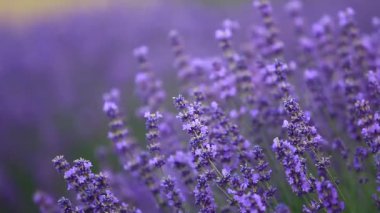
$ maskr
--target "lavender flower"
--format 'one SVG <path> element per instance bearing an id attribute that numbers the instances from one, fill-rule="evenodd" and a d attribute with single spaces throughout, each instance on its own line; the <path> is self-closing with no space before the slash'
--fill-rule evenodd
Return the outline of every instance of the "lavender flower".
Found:
<path id="1" fill-rule="evenodd" d="M 353 65 L 353 60 L 350 55 L 350 41 L 351 39 L 356 40 L 357 38 L 355 25 L 353 21 L 354 12 L 351 8 L 347 8 L 346 10 L 339 13 L 340 24 L 341 28 L 340 49 L 340 55 L 341 67 L 343 72 L 344 86 L 345 95 L 347 102 L 348 106 L 347 108 L 349 113 L 347 122 L 352 136 L 355 140 L 360 140 L 360 136 L 357 129 L 355 125 L 351 125 L 355 122 L 355 117 L 353 117 L 355 111 L 354 109 L 354 105 L 359 94 L 360 88 L 360 79 L 361 77 Z"/>
<path id="2" fill-rule="evenodd" d="M 221 100 L 228 100 L 235 96 L 237 92 L 236 90 L 235 83 L 235 76 L 228 72 L 221 62 L 219 60 L 215 60 L 212 65 L 213 65 L 213 71 L 210 75 L 210 79 L 213 83 L 212 84 L 212 90 L 215 91 Z"/>
<path id="3" fill-rule="evenodd" d="M 178 77 L 183 86 L 181 87 L 184 91 L 188 89 L 191 87 L 189 84 L 190 79 L 192 78 L 194 73 L 191 66 L 190 65 L 189 57 L 185 52 L 185 50 L 183 42 L 181 37 L 178 32 L 179 31 L 173 30 L 172 29 L 169 33 L 169 37 L 170 43 L 172 47 L 172 51 L 174 55 L 174 66 L 175 68 L 178 72 Z"/>
<path id="4" fill-rule="evenodd" d="M 304 33 L 304 21 L 300 13 L 302 9 L 302 5 L 301 1 L 297 0 L 291 0 L 286 4 L 285 8 L 290 15 L 293 21 L 296 31 L 297 35 L 302 36 Z"/>
<path id="5" fill-rule="evenodd" d="M 316 181 L 315 184 L 316 190 L 318 194 L 319 199 L 324 207 L 328 213 L 338 212 L 342 212 L 344 209 L 344 203 L 341 201 L 339 199 L 338 193 L 334 186 L 330 181 L 326 180 L 321 180 L 323 181 Z"/>
<path id="6" fill-rule="evenodd" d="M 323 87 L 322 84 L 322 78 L 317 70 L 306 70 L 304 74 L 304 77 L 307 85 L 313 96 L 314 101 L 316 108 L 322 109 L 327 106 L 329 106 L 328 104 L 328 100 Z"/>
<path id="7" fill-rule="evenodd" d="M 334 71 L 333 67 L 335 62 L 334 61 L 335 58 L 334 49 L 335 46 L 333 36 L 333 26 L 332 17 L 325 15 L 316 23 L 312 27 L 312 31 L 315 38 L 316 39 L 317 59 L 319 62 L 319 68 L 323 71 L 324 79 L 328 81 L 331 81 Z"/>
<path id="8" fill-rule="evenodd" d="M 89 161 L 82 159 L 75 160 L 73 163 L 73 166 L 70 167 L 68 163 L 63 156 L 57 156 L 53 161 L 57 171 L 62 174 L 63 174 L 68 186 L 68 190 L 74 190 L 77 194 L 77 200 L 84 206 L 80 206 L 80 211 L 91 211 L 96 212 L 113 211 L 140 212 L 137 209 L 128 207 L 128 205 L 118 200 L 109 189 L 109 186 L 106 177 L 102 173 L 98 174 L 92 173 L 91 169 L 92 165 Z M 70 210 L 72 208 L 67 201 L 68 200 L 61 200 L 60 202 L 64 209 Z"/>
<path id="9" fill-rule="evenodd" d="M 172 165 L 175 169 L 179 171 L 181 179 L 186 186 L 188 186 L 188 188 L 192 188 L 195 181 L 193 176 L 192 165 L 191 158 L 190 154 L 182 152 L 183 151 L 178 151 L 173 155 L 171 155 L 168 159 L 168 163 Z"/>
<path id="10" fill-rule="evenodd" d="M 228 119 L 222 110 L 218 106 L 217 102 L 212 102 L 210 107 L 211 119 L 214 124 L 210 131 L 210 139 L 217 147 L 217 154 L 216 159 L 220 159 L 220 163 L 224 165 L 224 167 L 231 168 L 233 167 L 233 160 L 234 154 L 233 154 L 236 149 L 232 143 L 231 145 L 231 138 L 229 137 L 230 131 L 230 124 Z"/>
<path id="11" fill-rule="evenodd" d="M 262 213 L 266 211 L 266 207 L 260 195 L 253 193 L 248 193 L 250 194 L 238 195 L 234 195 L 234 199 L 239 203 L 241 213 L 242 212 L 253 212 Z"/>
<path id="12" fill-rule="evenodd" d="M 179 212 L 183 211 L 183 207 L 182 202 L 183 199 L 179 193 L 178 189 L 175 186 L 174 180 L 172 178 L 168 177 L 169 178 L 164 179 L 161 184 L 163 188 L 163 190 L 166 194 L 167 198 L 168 198 L 169 202 L 168 202 L 170 206 L 174 206 L 177 212 Z"/>
<path id="13" fill-rule="evenodd" d="M 367 75 L 368 87 L 368 91 L 369 99 L 372 103 L 372 105 L 377 108 L 374 109 L 380 110 L 378 109 L 380 108 L 375 106 L 379 106 L 380 104 L 379 99 L 380 101 L 380 73 L 379 71 L 373 72 L 375 71 L 369 71 Z"/>
<path id="14" fill-rule="evenodd" d="M 158 127 L 158 122 L 162 117 L 162 115 L 158 112 L 154 113 L 146 112 L 144 116 L 146 119 L 146 128 L 148 131 L 146 134 L 146 138 L 148 142 L 148 148 L 153 157 L 150 161 L 151 165 L 157 168 L 161 168 L 165 163 L 165 157 L 161 154 L 161 150 L 159 142 L 160 135 Z"/>
<path id="15" fill-rule="evenodd" d="M 335 141 L 334 139 L 332 146 L 333 150 L 340 152 L 341 156 L 342 154 L 343 159 L 347 159 L 348 158 L 349 150 L 346 146 L 340 139 L 336 139 Z"/>
<path id="16" fill-rule="evenodd" d="M 156 78 L 154 74 L 151 70 L 147 59 L 148 49 L 145 45 L 135 49 L 134 54 L 139 64 L 140 69 L 139 73 L 135 76 L 136 91 L 139 98 L 142 104 L 142 106 L 138 112 L 140 116 L 143 116 L 145 112 L 150 111 L 156 111 L 160 109 L 163 102 L 166 96 L 165 92 L 162 87 L 162 82 Z"/>
<path id="17" fill-rule="evenodd" d="M 70 200 L 64 197 L 63 197 L 58 200 L 58 204 L 61 209 L 64 213 L 73 213 L 77 212 L 77 210 L 73 208 L 72 204 Z"/>
<path id="18" fill-rule="evenodd" d="M 266 57 L 273 59 L 273 58 L 282 57 L 283 47 L 284 49 L 284 43 L 278 39 L 278 30 L 275 25 L 273 18 L 273 14 L 272 7 L 269 1 L 267 0 L 254 0 L 253 2 L 253 6 L 257 8 L 259 11 L 263 19 L 263 22 L 267 32 L 268 32 L 265 38 L 266 47 L 263 51 L 263 55 Z"/>
<path id="19" fill-rule="evenodd" d="M 119 156 L 123 162 L 130 157 L 136 149 L 136 145 L 133 139 L 129 136 L 129 132 L 126 125 L 124 118 L 121 113 L 118 106 L 118 100 L 115 100 L 115 90 L 110 92 L 112 93 L 107 93 L 103 96 L 105 97 L 104 101 L 103 110 L 109 119 L 109 129 L 108 138 L 113 142 L 115 149 L 119 155 Z M 116 94 L 118 94 L 117 90 Z"/>
<path id="20" fill-rule="evenodd" d="M 300 195 L 311 192 L 313 189 L 313 185 L 312 180 L 308 177 L 307 173 L 306 164 L 306 160 L 301 156 L 297 152 L 297 148 L 287 141 L 280 140 L 276 137 L 273 142 L 273 147 L 272 145 L 273 150 L 276 154 L 277 158 L 281 161 L 284 167 L 287 180 L 292 189 L 292 191 Z"/>
<path id="21" fill-rule="evenodd" d="M 219 42 L 219 46 L 221 49 L 223 53 L 224 58 L 226 61 L 228 65 L 228 70 L 234 72 L 236 68 L 236 59 L 238 56 L 234 49 L 232 48 L 231 37 L 232 39 L 232 34 L 231 29 L 227 28 L 223 29 L 222 29 L 215 31 L 215 39 Z"/>
<path id="22" fill-rule="evenodd" d="M 216 205 L 213 197 L 212 192 L 207 180 L 206 176 L 200 174 L 197 178 L 197 184 L 194 190 L 195 202 L 196 204 L 201 206 L 201 211 L 199 212 L 206 213 L 215 213 L 216 211 Z"/>
<path id="23" fill-rule="evenodd" d="M 189 104 L 187 102 L 181 95 L 174 99 L 174 103 L 177 109 L 180 111 L 177 117 L 183 122 L 183 128 L 191 137 L 190 141 L 191 151 L 193 155 L 193 159 L 198 170 L 203 168 L 209 166 L 210 162 L 215 156 L 215 146 L 208 141 L 208 128 L 204 124 L 201 117 L 202 113 L 200 103 L 196 102 Z"/>
<path id="24" fill-rule="evenodd" d="M 253 109 L 251 108 L 257 107 L 253 105 L 255 105 L 257 101 L 255 96 L 254 95 L 255 88 L 254 83 L 252 79 L 252 74 L 249 69 L 247 65 L 247 63 L 244 59 L 240 59 L 237 61 L 236 78 L 236 82 L 237 88 L 243 103 L 245 103 L 252 111 Z"/>
<path id="25" fill-rule="evenodd" d="M 355 11 L 351 8 L 346 8 L 346 10 L 342 11 L 338 14 L 340 21 L 340 25 L 344 28 L 346 29 L 350 40 L 352 41 L 353 55 L 355 73 L 357 73 L 356 77 L 360 80 L 362 80 L 363 76 L 360 72 L 359 69 L 364 70 L 366 73 L 369 69 L 369 65 L 370 63 L 368 60 L 368 56 L 369 54 L 362 42 L 360 34 L 360 30 L 357 28 L 354 17 L 355 15 Z"/>
<path id="26" fill-rule="evenodd" d="M 54 198 L 50 195 L 46 193 L 41 191 L 38 191 L 34 193 L 33 200 L 36 205 L 38 205 L 39 209 L 40 212 L 43 213 L 54 212 L 58 212 L 55 205 L 54 204 Z"/>
<path id="27" fill-rule="evenodd" d="M 352 164 L 352 166 L 355 170 L 355 171 L 359 172 L 363 170 L 363 162 L 369 155 L 369 150 L 365 147 L 361 146 L 357 146 L 359 147 L 356 147 L 354 156 Z"/>
<path id="28" fill-rule="evenodd" d="M 275 64 L 271 64 L 266 66 L 264 78 L 263 79 L 265 83 L 270 89 L 272 94 L 276 100 L 281 99 L 288 96 L 290 92 L 290 84 L 287 82 L 286 77 L 288 70 L 288 66 L 285 64 L 281 62 L 276 62 Z"/>
<path id="29" fill-rule="evenodd" d="M 320 202 L 316 201 L 312 200 L 308 206 L 307 205 L 303 205 L 302 212 L 305 213 L 314 213 L 320 211 L 322 208 L 322 204 L 321 206 Z"/>
<path id="30" fill-rule="evenodd" d="M 146 185 L 153 195 L 156 201 L 158 206 L 161 208 L 165 208 L 167 205 L 166 199 L 164 199 L 161 193 L 161 190 L 159 181 L 154 172 L 154 168 L 150 163 L 150 157 L 149 153 L 145 152 L 140 152 L 135 163 L 136 170 L 138 170 L 138 174 L 139 176 L 143 181 L 145 185 Z"/>
<path id="31" fill-rule="evenodd" d="M 316 130 L 315 127 L 309 125 L 308 122 L 307 117 L 305 116 L 298 103 L 295 99 L 289 97 L 284 100 L 284 107 L 286 111 L 290 118 L 290 122 L 285 120 L 282 126 L 288 130 L 288 136 L 292 144 L 297 147 L 300 152 L 304 152 L 306 147 L 311 148 L 315 150 L 320 146 L 321 139 Z"/>
<path id="32" fill-rule="evenodd" d="M 373 153 L 377 153 L 380 149 L 380 117 L 378 113 L 374 114 L 372 112 L 368 101 L 361 99 L 356 102 L 355 105 L 356 110 L 358 119 L 357 120 L 357 126 L 361 129 L 361 133 L 368 146 L 370 147 Z"/>

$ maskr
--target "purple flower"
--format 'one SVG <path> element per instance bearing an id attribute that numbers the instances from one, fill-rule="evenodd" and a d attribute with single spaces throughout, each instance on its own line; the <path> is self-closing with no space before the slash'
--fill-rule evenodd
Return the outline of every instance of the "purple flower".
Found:
<path id="1" fill-rule="evenodd" d="M 322 83 L 322 79 L 318 71 L 309 69 L 305 71 L 304 76 L 307 85 L 313 96 L 315 106 L 320 109 L 321 108 L 328 107 L 328 100 Z"/>
<path id="2" fill-rule="evenodd" d="M 183 200 L 182 196 L 179 191 L 178 188 L 176 188 L 174 180 L 172 178 L 168 177 L 162 181 L 161 185 L 163 188 L 163 190 L 167 197 L 169 205 L 175 207 L 176 211 L 183 211 L 183 206 L 182 204 Z"/>
<path id="3" fill-rule="evenodd" d="M 275 213 L 291 213 L 291 212 L 288 206 L 284 204 L 281 203 L 277 205 L 275 209 Z"/>
<path id="4" fill-rule="evenodd" d="M 236 76 L 236 86 L 238 90 L 241 99 L 244 105 L 245 104 L 251 109 L 249 110 L 253 110 L 257 101 L 257 97 L 253 94 L 255 94 L 255 87 L 254 83 L 252 79 L 253 77 L 251 72 L 248 67 L 247 62 L 246 60 L 242 59 L 238 59 L 237 61 Z"/>
<path id="5" fill-rule="evenodd" d="M 318 197 L 321 202 L 321 203 L 328 213 L 342 212 L 344 209 L 344 202 L 340 201 L 339 198 L 338 193 L 335 187 L 330 181 L 326 180 L 322 180 L 320 181 L 316 181 L 315 183 L 316 191 L 318 195 Z"/>
<path id="6" fill-rule="evenodd" d="M 302 210 L 303 213 L 315 213 L 321 210 L 323 207 L 320 203 L 313 200 L 312 200 L 308 206 L 304 204 Z"/>
<path id="7" fill-rule="evenodd" d="M 302 194 L 311 192 L 313 189 L 313 184 L 311 179 L 307 176 L 306 160 L 301 156 L 297 153 L 297 148 L 287 141 L 280 140 L 276 137 L 273 142 L 272 148 L 276 155 L 278 160 L 280 160 L 284 168 L 286 177 L 288 182 L 291 187 L 293 192 L 297 193 L 297 195 L 302 195 Z"/>
<path id="8" fill-rule="evenodd" d="M 162 87 L 162 82 L 156 78 L 155 73 L 153 73 L 150 67 L 149 63 L 147 59 L 148 49 L 145 45 L 135 49 L 134 54 L 139 64 L 139 71 L 135 78 L 136 93 L 141 102 L 142 106 L 137 113 L 142 117 L 146 112 L 159 110 L 166 97 L 166 94 Z"/>
<path id="9" fill-rule="evenodd" d="M 236 92 L 235 76 L 227 70 L 219 60 L 215 60 L 212 65 L 213 65 L 213 69 L 211 74 L 210 75 L 210 79 L 212 83 L 212 89 L 216 94 L 218 98 L 222 100 L 226 100 L 230 99 L 236 95 L 237 91 Z"/>
<path id="10" fill-rule="evenodd" d="M 203 175 L 199 175 L 197 178 L 197 184 L 194 190 L 195 202 L 198 206 L 199 204 L 201 208 L 200 212 L 205 213 L 215 213 L 216 211 L 216 205 L 214 200 L 212 191 L 208 183 L 207 177 Z"/>
<path id="11" fill-rule="evenodd" d="M 140 212 L 137 209 L 128 207 L 125 203 L 119 201 L 112 193 L 109 188 L 108 182 L 106 178 L 102 173 L 98 174 L 92 173 L 91 169 L 92 165 L 91 162 L 83 159 L 78 159 L 73 162 L 73 166 L 64 171 L 64 179 L 66 180 L 69 190 L 72 190 L 76 192 L 78 201 L 84 205 L 80 207 L 80 211 L 92 211 L 96 212 L 113 211 Z M 62 163 L 67 164 L 67 163 L 63 156 L 58 156 L 52 160 L 58 172 L 62 173 Z M 64 209 L 68 209 L 68 210 L 73 208 L 67 200 L 61 199 L 60 205 Z"/>
<path id="12" fill-rule="evenodd" d="M 46 193 L 41 191 L 38 191 L 34 193 L 33 198 L 34 203 L 39 207 L 39 211 L 42 213 L 57 212 L 58 212 L 57 207 L 56 209 L 54 198 L 50 195 Z"/>
<path id="13" fill-rule="evenodd" d="M 194 71 L 190 65 L 190 60 L 188 55 L 186 54 L 184 45 L 181 37 L 178 31 L 172 29 L 169 33 L 169 39 L 173 54 L 174 54 L 174 66 L 175 68 L 178 72 L 178 77 L 182 85 L 182 89 L 183 91 L 187 91 L 191 85 L 190 83 L 192 78 L 194 74 Z"/>
<path id="14" fill-rule="evenodd" d="M 286 11 L 288 12 L 292 19 L 295 27 L 296 32 L 298 36 L 302 36 L 304 33 L 304 20 L 302 16 L 301 17 L 302 6 L 303 6 L 301 1 L 297 0 L 292 0 L 288 2 L 285 7 Z"/>
<path id="15" fill-rule="evenodd" d="M 52 161 L 56 170 L 60 173 L 63 174 L 68 170 L 69 170 L 70 166 L 70 165 L 64 157 L 65 156 L 59 155 L 61 156 L 56 156 Z"/>
<path id="16" fill-rule="evenodd" d="M 154 172 L 154 167 L 152 167 L 150 160 L 151 155 L 145 151 L 141 151 L 137 157 L 135 157 L 135 161 L 130 165 L 128 165 L 127 169 L 132 168 L 133 168 L 138 171 L 138 177 L 141 178 L 145 185 L 146 185 L 153 195 L 157 203 L 160 208 L 165 208 L 167 205 L 166 199 L 164 199 L 161 193 L 161 190 L 159 181 Z M 158 162 L 154 162 L 152 163 L 156 163 Z"/>
<path id="17" fill-rule="evenodd" d="M 191 189 L 192 188 L 195 181 L 193 167 L 191 155 L 189 153 L 185 153 L 181 151 L 177 151 L 175 154 L 171 155 L 168 159 L 168 164 L 175 168 L 180 174 L 180 178 L 187 187 Z"/>
<path id="18" fill-rule="evenodd" d="M 204 122 L 202 117 L 203 113 L 202 108 L 199 102 L 196 102 L 189 104 L 187 102 L 181 95 L 174 99 L 174 103 L 177 109 L 180 111 L 177 117 L 182 121 L 183 125 L 183 129 L 191 136 L 190 143 L 191 151 L 193 156 L 193 160 L 197 169 L 201 169 L 205 167 L 209 166 L 211 160 L 215 157 L 216 151 L 215 147 L 208 139 L 208 129 Z"/>
<path id="19" fill-rule="evenodd" d="M 260 195 L 253 193 L 248 193 L 250 194 L 238 195 L 234 195 L 234 199 L 239 203 L 240 211 L 243 212 L 248 212 L 261 213 L 266 212 L 266 207 Z"/>
<path id="20" fill-rule="evenodd" d="M 284 48 L 284 43 L 278 39 L 278 30 L 275 25 L 273 17 L 273 13 L 271 3 L 267 0 L 254 0 L 253 2 L 253 6 L 257 8 L 259 10 L 260 14 L 262 17 L 265 29 L 268 33 L 266 33 L 265 38 L 265 42 L 266 46 L 264 50 L 262 50 L 265 58 L 266 57 L 267 57 L 271 59 L 278 57 L 282 57 L 283 50 Z"/>
<path id="21" fill-rule="evenodd" d="M 323 78 L 330 82 L 332 79 L 335 70 L 333 69 L 336 62 L 334 60 L 335 54 L 334 49 L 336 45 L 334 39 L 333 32 L 334 34 L 333 27 L 333 22 L 331 17 L 325 14 L 319 21 L 312 26 L 312 31 L 314 36 L 316 40 L 316 56 L 319 63 L 317 64 L 319 68 L 323 74 Z"/>
<path id="22" fill-rule="evenodd" d="M 58 200 L 58 206 L 60 207 L 62 212 L 67 213 L 73 213 L 78 212 L 72 205 L 71 201 L 67 198 L 63 197 Z"/>
<path id="23" fill-rule="evenodd" d="M 283 124 L 283 128 L 287 129 L 288 136 L 290 141 L 293 145 L 297 147 L 298 151 L 302 153 L 305 152 L 305 148 L 311 148 L 312 150 L 317 152 L 318 147 L 320 147 L 324 141 L 318 133 L 315 127 L 311 125 L 309 119 L 307 118 L 296 100 L 291 97 L 288 97 L 284 99 L 283 105 L 286 112 L 290 118 L 290 121 L 285 120 Z"/>
<path id="24" fill-rule="evenodd" d="M 137 149 L 135 142 L 129 135 L 129 131 L 126 125 L 125 120 L 121 113 L 118 105 L 119 101 L 119 94 L 118 90 L 113 89 L 108 93 L 104 94 L 104 101 L 103 110 L 109 119 L 108 127 L 109 127 L 108 137 L 112 142 L 122 164 L 124 165 L 127 160 L 132 160 L 134 153 Z"/>
<path id="25" fill-rule="evenodd" d="M 271 92 L 275 99 L 281 99 L 288 96 L 290 92 L 290 85 L 287 81 L 286 76 L 289 71 L 289 68 L 287 64 L 277 61 L 277 62 L 273 64 L 267 65 L 265 70 L 264 79 L 263 79 L 266 85 L 270 88 L 271 88 Z"/>
<path id="26" fill-rule="evenodd" d="M 159 112 L 154 113 L 146 112 L 144 116 L 146 119 L 146 128 L 148 132 L 146 134 L 146 138 L 148 142 L 148 148 L 153 158 L 151 159 L 150 160 L 150 164 L 155 167 L 157 168 L 161 168 L 165 163 L 165 157 L 161 154 L 161 150 L 159 142 L 160 136 L 159 127 L 158 129 L 159 123 L 158 123 L 162 116 Z"/>
<path id="27" fill-rule="evenodd" d="M 332 146 L 333 150 L 340 152 L 340 155 L 341 153 L 343 159 L 347 159 L 348 158 L 349 150 L 346 146 L 340 139 L 336 139 L 335 141 L 334 139 Z"/>
<path id="28" fill-rule="evenodd" d="M 368 72 L 367 76 L 367 80 L 368 84 L 367 88 L 369 96 L 369 102 L 370 100 L 373 104 L 373 106 L 380 106 L 380 72 L 378 71 L 372 71 L 372 70 Z M 378 107 L 377 109 L 379 109 Z"/>
<path id="29" fill-rule="evenodd" d="M 355 106 L 357 121 L 356 125 L 360 130 L 361 128 L 361 134 L 368 146 L 372 151 L 373 153 L 377 153 L 380 149 L 380 117 L 378 113 L 374 114 L 373 113 L 371 109 L 368 101 L 364 99 L 361 99 L 356 101 Z"/>
<path id="30" fill-rule="evenodd" d="M 237 60 L 239 56 L 232 46 L 232 37 L 233 35 L 231 29 L 227 28 L 223 28 L 225 29 L 220 29 L 215 31 L 215 38 L 218 42 L 220 49 L 222 50 L 223 56 L 228 66 L 227 68 L 228 72 L 232 72 L 233 74 L 236 70 L 237 66 Z"/>

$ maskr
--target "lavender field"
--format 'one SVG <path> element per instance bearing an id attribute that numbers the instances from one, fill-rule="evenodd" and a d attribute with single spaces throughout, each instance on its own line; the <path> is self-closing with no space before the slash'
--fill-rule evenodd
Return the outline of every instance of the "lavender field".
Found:
<path id="1" fill-rule="evenodd" d="M 151 0 L 140 4 L 117 1 L 102 8 L 79 8 L 59 13 L 46 15 L 18 24 L 3 17 L 0 23 L 0 132 L 3 141 L 0 150 L 0 212 L 135 212 L 211 212 L 273 212 L 277 213 L 300 212 L 350 212 L 355 213 L 380 212 L 380 11 L 380 2 L 369 0 L 308 1 L 304 0 L 200 1 L 168 0 L 164 2 Z"/>

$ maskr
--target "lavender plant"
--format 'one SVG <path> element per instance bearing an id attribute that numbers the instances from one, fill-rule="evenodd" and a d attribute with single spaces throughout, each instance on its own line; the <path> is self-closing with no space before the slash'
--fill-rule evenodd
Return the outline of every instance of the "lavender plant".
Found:
<path id="1" fill-rule="evenodd" d="M 262 24 L 250 27 L 250 45 L 240 49 L 237 33 L 244 29 L 240 24 L 227 19 L 215 33 L 215 46 L 219 46 L 221 53 L 208 57 L 191 57 L 185 46 L 185 39 L 176 29 L 169 32 L 169 44 L 174 54 L 174 69 L 178 74 L 180 95 L 173 97 L 174 112 L 167 105 L 167 92 L 147 58 L 148 48 L 144 45 L 133 51 L 138 63 L 138 72 L 135 79 L 136 92 L 141 104 L 137 112 L 138 118 L 145 118 L 145 139 L 138 142 L 130 133 L 121 105 L 122 99 L 118 90 L 112 90 L 104 95 L 104 112 L 109 119 L 109 129 L 108 136 L 123 171 L 111 169 L 104 165 L 99 168 L 109 175 L 93 173 L 90 162 L 80 158 L 71 164 L 61 155 L 53 159 L 54 166 L 67 182 L 68 190 L 75 194 L 75 199 L 64 197 L 55 202 L 53 197 L 43 192 L 36 192 L 34 200 L 42 212 L 140 212 L 146 208 L 136 201 L 140 198 L 124 196 L 123 191 L 126 182 L 134 178 L 137 182 L 131 188 L 142 188 L 154 205 L 153 212 L 253 212 L 257 213 L 266 212 L 286 213 L 291 212 L 368 212 L 380 210 L 380 159 L 380 130 L 379 99 L 380 89 L 379 60 L 379 20 L 374 18 L 375 32 L 367 34 L 361 31 L 355 19 L 355 9 L 347 8 L 338 13 L 337 19 L 324 15 L 316 23 L 308 25 L 303 13 L 301 1 L 291 0 L 286 7 L 294 26 L 298 47 L 296 52 L 287 52 L 288 43 L 283 41 L 276 24 L 276 15 L 269 0 L 254 0 L 252 8 L 262 16 Z"/>

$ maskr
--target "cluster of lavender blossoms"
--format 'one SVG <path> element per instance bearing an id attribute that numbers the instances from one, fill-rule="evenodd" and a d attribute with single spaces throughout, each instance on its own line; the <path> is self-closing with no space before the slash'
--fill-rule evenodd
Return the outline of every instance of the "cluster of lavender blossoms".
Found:
<path id="1" fill-rule="evenodd" d="M 287 54 L 287 42 L 283 41 L 276 23 L 276 17 L 269 0 L 254 0 L 253 7 L 262 18 L 262 23 L 249 28 L 249 38 L 238 45 L 234 35 L 244 30 L 238 22 L 227 19 L 215 32 L 215 45 L 220 47 L 220 55 L 200 58 L 193 57 L 186 51 L 184 35 L 175 30 L 169 32 L 168 45 L 172 48 L 174 67 L 178 74 L 180 95 L 173 97 L 174 112 L 167 105 L 170 101 L 159 77 L 148 59 L 148 47 L 142 46 L 135 49 L 133 53 L 138 63 L 135 87 L 140 103 L 135 115 L 144 120 L 146 129 L 145 140 L 140 141 L 131 135 L 125 115 L 121 107 L 121 96 L 119 90 L 113 89 L 105 94 L 103 111 L 109 120 L 108 136 L 123 171 L 118 171 L 107 165 L 99 166 L 103 172 L 96 174 L 91 170 L 92 164 L 84 159 L 75 160 L 71 166 L 62 155 L 53 159 L 54 166 L 66 181 L 68 190 L 76 195 L 61 198 L 56 202 L 52 196 L 42 191 L 36 193 L 34 199 L 42 212 L 199 212 L 207 213 L 220 212 L 274 212 L 278 213 L 299 212 L 360 212 L 360 205 L 367 205 L 373 210 L 380 207 L 380 18 L 373 18 L 374 32 L 362 33 L 355 20 L 355 12 L 351 7 L 340 11 L 336 17 L 325 15 L 313 24 L 308 25 L 302 14 L 302 1 L 290 0 L 285 8 L 294 26 L 294 36 L 298 44 L 296 52 Z M 129 186 L 132 191 L 141 189 L 148 198 L 142 206 L 137 191 L 135 196 L 125 193 Z M 127 181 L 133 181 L 134 185 L 127 185 Z"/>

